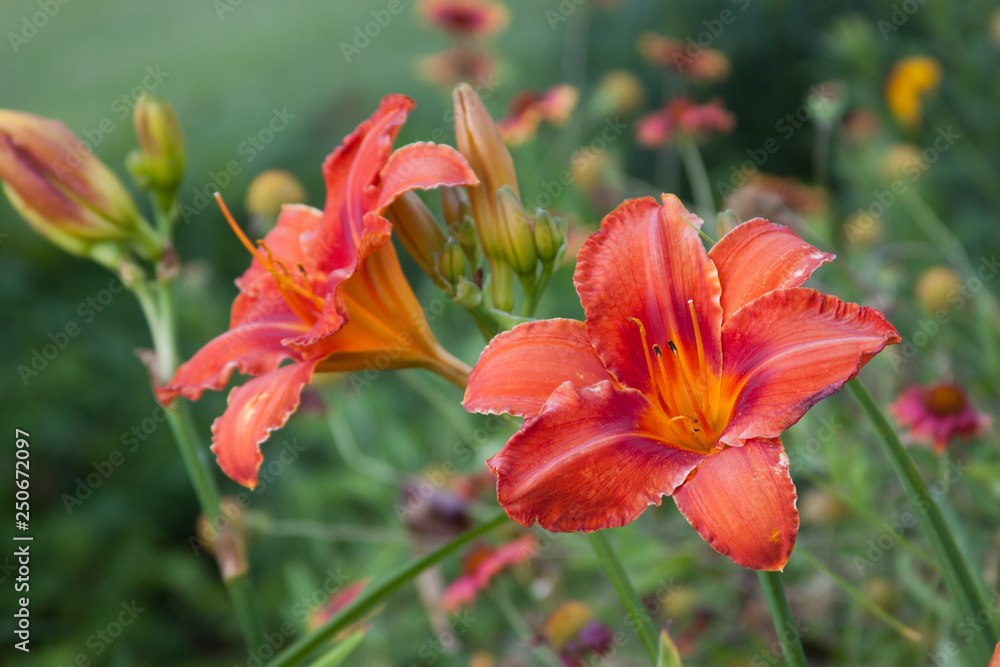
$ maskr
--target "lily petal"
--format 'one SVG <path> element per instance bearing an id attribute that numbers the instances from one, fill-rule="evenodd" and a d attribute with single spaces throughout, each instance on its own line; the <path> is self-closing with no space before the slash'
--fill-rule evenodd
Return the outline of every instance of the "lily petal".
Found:
<path id="1" fill-rule="evenodd" d="M 750 440 L 742 447 L 729 447 L 707 457 L 691 478 L 672 494 L 678 508 L 692 526 L 718 552 L 729 557 L 738 565 L 755 570 L 782 570 L 789 557 L 796 539 L 799 521 L 796 506 L 796 492 L 788 471 L 789 461 L 780 440 Z"/>
<path id="2" fill-rule="evenodd" d="M 394 140 L 415 102 L 404 95 L 387 95 L 369 119 L 361 123 L 324 162 L 323 168 L 327 189 L 327 197 L 324 209 L 325 222 L 317 233 L 306 236 L 303 240 L 307 254 L 315 260 L 317 269 L 326 272 L 352 264 L 356 256 L 364 229 L 365 212 L 371 211 L 378 196 L 373 186 L 390 157 Z"/>
<path id="3" fill-rule="evenodd" d="M 708 254 L 717 267 L 722 290 L 721 302 L 724 314 L 723 324 L 742 306 L 770 291 L 801 286 L 819 266 L 834 259 L 834 255 L 822 252 L 804 241 L 789 229 L 760 218 L 756 218 L 738 226 L 719 240 Z"/>
<path id="4" fill-rule="evenodd" d="M 583 322 L 566 319 L 552 319 L 521 324 L 495 337 L 483 351 L 470 377 L 463 404 L 468 411 L 492 414 L 506 413 L 526 417 L 536 416 L 554 390 L 567 381 L 580 388 L 613 379 L 591 345 Z"/>
<path id="5" fill-rule="evenodd" d="M 379 198 L 374 210 L 380 212 L 399 196 L 414 189 L 433 189 L 445 186 L 474 185 L 478 184 L 478 178 L 460 153 L 450 146 L 435 144 L 431 142 L 418 142 L 397 149 L 389 159 L 381 174 Z"/>
<path id="6" fill-rule="evenodd" d="M 326 293 L 323 308 L 315 323 L 308 333 L 288 343 L 302 349 L 310 347 L 339 331 L 347 322 L 349 318 L 348 307 L 345 300 L 344 289 L 348 282 L 371 255 L 384 246 L 390 245 L 391 225 L 386 218 L 369 211 L 363 217 L 362 232 L 359 238 L 355 255 L 342 265 L 330 268 L 327 280 Z M 412 292 L 407 283 L 406 289 Z"/>
<path id="7" fill-rule="evenodd" d="M 701 226 L 701 219 L 688 212 L 674 195 L 664 195 L 662 208 L 651 197 L 628 200 L 604 218 L 600 230 L 589 238 L 579 253 L 574 280 L 586 314 L 587 331 L 597 353 L 620 384 L 644 391 L 648 390 L 650 382 L 646 358 L 653 343 L 665 349 L 669 340 L 675 342 L 682 360 L 693 376 L 703 367 L 718 378 L 722 363 L 720 336 L 722 318 L 721 289 L 715 265 L 710 261 L 695 228 Z M 696 336 L 689 301 L 693 302 L 697 325 L 704 349 L 704 362 L 698 358 Z M 631 320 L 638 319 L 645 328 L 648 343 L 645 347 L 638 328 Z"/>
<path id="8" fill-rule="evenodd" d="M 256 486 L 258 470 L 263 460 L 259 445 L 267 439 L 272 431 L 282 427 L 298 406 L 302 389 L 311 379 L 317 360 L 313 360 L 283 366 L 252 380 L 230 392 L 226 411 L 212 424 L 213 442 L 212 449 L 222 470 L 235 481 L 252 489 Z"/>
<path id="9" fill-rule="evenodd" d="M 233 369 L 247 375 L 261 375 L 276 369 L 284 359 L 301 359 L 298 352 L 283 345 L 282 340 L 303 334 L 307 327 L 300 320 L 291 315 L 284 315 L 265 318 L 232 328 L 207 343 L 190 359 L 179 367 L 170 381 L 165 387 L 156 388 L 157 397 L 162 404 L 169 404 L 178 394 L 196 402 L 205 389 L 219 391 L 228 383 Z"/>
<path id="10" fill-rule="evenodd" d="M 488 468 L 498 476 L 497 487 L 498 499 L 511 519 L 528 527 L 537 521 L 541 527 L 554 532 L 591 531 L 625 525 L 635 519 L 650 505 L 658 505 L 662 496 L 670 494 L 704 458 L 704 454 L 674 448 L 638 431 L 636 427 L 650 406 L 644 395 L 634 390 L 615 387 L 612 382 L 606 381 L 581 389 L 567 382 L 554 391 L 538 415 L 528 420 L 500 452 L 487 462 Z"/>
<path id="11" fill-rule="evenodd" d="M 900 342 L 899 334 L 880 312 L 805 288 L 795 288 L 767 293 L 738 310 L 723 328 L 722 337 L 726 352 L 722 391 L 724 395 L 736 397 L 731 420 L 719 439 L 724 443 L 737 446 L 747 439 L 775 437 L 798 420 L 816 402 L 840 390 L 846 382 L 856 376 L 863 365 L 887 345 Z"/>

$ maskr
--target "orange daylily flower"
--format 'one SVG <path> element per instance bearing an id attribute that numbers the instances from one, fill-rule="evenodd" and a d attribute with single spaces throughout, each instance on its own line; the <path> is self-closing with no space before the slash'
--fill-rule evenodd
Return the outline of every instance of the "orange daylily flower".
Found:
<path id="1" fill-rule="evenodd" d="M 636 123 L 636 140 L 642 146 L 648 148 L 656 148 L 672 143 L 677 135 L 689 135 L 698 139 L 710 132 L 717 133 L 729 133 L 735 125 L 735 116 L 725 109 L 721 100 L 715 99 L 705 104 L 697 104 L 689 98 L 677 98 L 668 103 L 663 109 L 644 115 Z"/>
<path id="2" fill-rule="evenodd" d="M 565 124 L 569 119 L 579 100 L 579 94 L 576 88 L 569 84 L 559 84 L 540 94 L 530 91 L 522 91 L 513 98 L 506 116 L 496 124 L 505 143 L 511 146 L 520 145 L 534 138 L 542 122 L 547 122 L 557 127 Z"/>
<path id="3" fill-rule="evenodd" d="M 446 31 L 457 35 L 483 37 L 495 34 L 506 28 L 509 22 L 509 15 L 506 5 L 490 0 L 422 0 L 418 6 L 418 10 L 425 20 Z"/>
<path id="4" fill-rule="evenodd" d="M 205 389 L 222 390 L 234 369 L 256 378 L 231 391 L 225 413 L 213 423 L 213 451 L 224 472 L 239 483 L 254 488 L 263 458 L 258 445 L 284 424 L 299 404 L 300 393 L 315 372 L 418 367 L 433 371 L 463 387 L 468 367 L 441 348 L 430 331 L 425 316 L 402 271 L 390 238 L 391 225 L 382 213 L 397 197 L 410 190 L 473 184 L 479 182 L 461 155 L 450 147 L 418 142 L 392 152 L 392 144 L 413 103 L 408 97 L 393 94 L 326 159 L 323 168 L 328 190 L 324 211 L 301 205 L 285 205 L 274 227 L 255 250 L 230 217 L 231 226 L 254 256 L 249 269 L 236 282 L 240 290 L 233 304 L 229 331 L 213 339 L 178 369 L 168 384 L 156 390 L 164 405 L 180 395 L 197 401 Z"/>
<path id="5" fill-rule="evenodd" d="M 672 495 L 682 514 L 711 546 L 745 568 L 781 570 L 791 553 L 798 527 L 796 496 L 780 435 L 819 400 L 839 390 L 872 356 L 901 338 L 880 313 L 800 286 L 816 268 L 834 257 L 808 245 L 788 229 L 758 218 L 738 226 L 706 253 L 695 228 L 703 223 L 671 195 L 664 195 L 662 208 L 653 198 L 628 200 L 607 216 L 579 253 L 574 280 L 587 320 L 553 319 L 523 324 L 495 338 L 485 349 L 471 375 L 463 405 L 471 411 L 526 416 L 522 429 L 486 464 L 497 476 L 497 497 L 509 516 L 520 524 L 559 532 L 599 530 L 628 524 L 665 495 Z"/>

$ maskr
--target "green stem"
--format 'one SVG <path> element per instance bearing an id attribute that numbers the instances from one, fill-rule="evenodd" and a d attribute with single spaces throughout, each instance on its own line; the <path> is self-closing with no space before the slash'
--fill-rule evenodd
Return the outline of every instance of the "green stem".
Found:
<path id="1" fill-rule="evenodd" d="M 778 638 L 782 648 L 786 664 L 792 667 L 806 667 L 807 663 L 797 627 L 792 617 L 785 593 L 780 572 L 759 571 L 758 576 L 767 601 Z"/>
<path id="2" fill-rule="evenodd" d="M 708 174 L 695 140 L 691 136 L 678 141 L 678 146 L 691 186 L 698 214 L 706 223 L 716 219 L 715 206 Z"/>
<path id="3" fill-rule="evenodd" d="M 531 317 L 537 304 L 539 293 L 537 289 L 534 276 L 519 276 L 520 281 L 524 292 L 524 299 L 520 313 L 520 317 Z"/>
<path id="4" fill-rule="evenodd" d="M 627 617 L 637 634 L 653 665 L 658 664 L 659 646 L 657 634 L 645 609 L 622 564 L 615 553 L 604 531 L 587 533 L 593 549 L 606 575 L 615 589 L 627 613 Z"/>
<path id="5" fill-rule="evenodd" d="M 528 317 L 533 317 L 538 306 L 541 297 L 547 285 L 552 273 L 554 262 L 542 262 L 542 269 L 530 300 L 527 300 L 522 311 L 522 315 Z"/>
<path id="6" fill-rule="evenodd" d="M 198 442 L 196 431 L 187 406 L 175 403 L 164 408 L 169 426 L 203 514 L 212 526 L 217 526 L 220 503 L 220 495 L 212 474 L 212 465 L 207 456 L 207 449 Z M 170 282 L 158 281 L 153 284 L 154 293 L 149 291 L 150 283 L 138 282 L 131 287 L 147 320 L 156 355 L 156 365 L 152 372 L 156 383 L 166 382 L 173 373 L 177 358 L 174 316 Z M 239 627 L 249 649 L 256 650 L 261 644 L 263 628 L 253 606 L 247 575 L 238 575 L 224 582 L 234 609 Z"/>
<path id="7" fill-rule="evenodd" d="M 271 663 L 268 667 L 288 667 L 294 665 L 300 665 L 315 651 L 345 628 L 359 620 L 403 586 L 415 579 L 418 575 L 477 538 L 509 521 L 504 513 L 483 524 L 470 530 L 443 546 L 383 577 L 369 586 L 355 600 L 322 626 L 294 643 Z"/>
<path id="8" fill-rule="evenodd" d="M 886 451 L 905 489 L 923 530 L 930 543 L 935 557 L 940 564 L 946 585 L 958 609 L 961 618 L 974 622 L 977 614 L 990 608 L 966 556 L 962 551 L 938 504 L 909 453 L 903 445 L 883 412 L 866 388 L 856 379 L 847 384 L 853 395 L 871 421 L 885 446 Z M 974 647 L 976 664 L 987 664 L 1000 634 L 996 614 L 990 614 L 988 625 L 974 635 Z"/>

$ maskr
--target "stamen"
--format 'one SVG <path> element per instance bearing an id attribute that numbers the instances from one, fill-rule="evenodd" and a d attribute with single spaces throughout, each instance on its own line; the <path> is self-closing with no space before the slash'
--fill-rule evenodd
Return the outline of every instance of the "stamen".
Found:
<path id="1" fill-rule="evenodd" d="M 284 266 L 279 262 L 274 260 L 270 250 L 263 241 L 258 241 L 259 246 L 263 249 L 268 258 L 262 256 L 239 227 L 219 193 L 215 193 L 216 200 L 227 222 L 238 238 L 245 247 L 264 267 L 274 277 L 286 303 L 295 315 L 309 324 L 316 322 L 316 314 L 310 311 L 308 307 L 310 303 L 321 311 L 324 305 L 323 300 L 310 289 L 301 287 L 292 280 Z M 294 295 L 304 297 L 309 303 L 303 304 Z M 290 294 L 287 290 L 291 290 L 295 294 Z"/>
<path id="2" fill-rule="evenodd" d="M 678 351 L 676 346 L 672 340 L 668 340 L 668 345 L 671 350 L 673 354 L 677 355 Z"/>
<path id="3" fill-rule="evenodd" d="M 647 340 L 643 324 L 636 318 L 629 318 L 629 321 L 637 325 L 640 335 L 643 349 L 651 382 L 655 383 L 654 368 L 649 354 Z"/>
<path id="4" fill-rule="evenodd" d="M 695 334 L 699 364 L 701 372 L 705 398 L 708 399 L 708 383 L 706 363 L 702 338 L 700 332 L 693 300 L 688 300 L 689 309 Z"/>

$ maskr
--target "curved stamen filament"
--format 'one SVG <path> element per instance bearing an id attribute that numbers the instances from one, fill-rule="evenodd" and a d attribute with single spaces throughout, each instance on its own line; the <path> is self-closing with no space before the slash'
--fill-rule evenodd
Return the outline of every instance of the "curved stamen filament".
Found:
<path id="1" fill-rule="evenodd" d="M 243 245 L 265 268 L 275 279 L 284 299 L 289 307 L 299 318 L 308 323 L 314 323 L 317 318 L 316 313 L 322 311 L 324 304 L 324 300 L 312 291 L 307 278 L 305 287 L 296 283 L 282 263 L 274 259 L 269 248 L 261 241 L 257 241 L 267 256 L 261 255 L 235 221 L 220 194 L 216 192 L 215 197 L 227 222 Z M 311 306 L 315 308 L 317 312 L 312 312 Z M 301 299 L 306 299 L 304 304 Z"/>
<path id="2" fill-rule="evenodd" d="M 680 379 L 680 383 L 684 388 L 686 397 L 689 405 L 689 409 L 696 415 L 695 418 L 689 418 L 693 423 L 699 425 L 701 429 L 712 436 L 712 430 L 707 418 L 699 402 L 696 397 L 690 382 L 679 359 L 676 347 L 671 341 L 672 360 L 676 368 L 676 374 Z M 662 355 L 658 355 L 658 359 L 661 371 L 664 377 L 667 377 L 667 370 L 664 364 Z"/>

